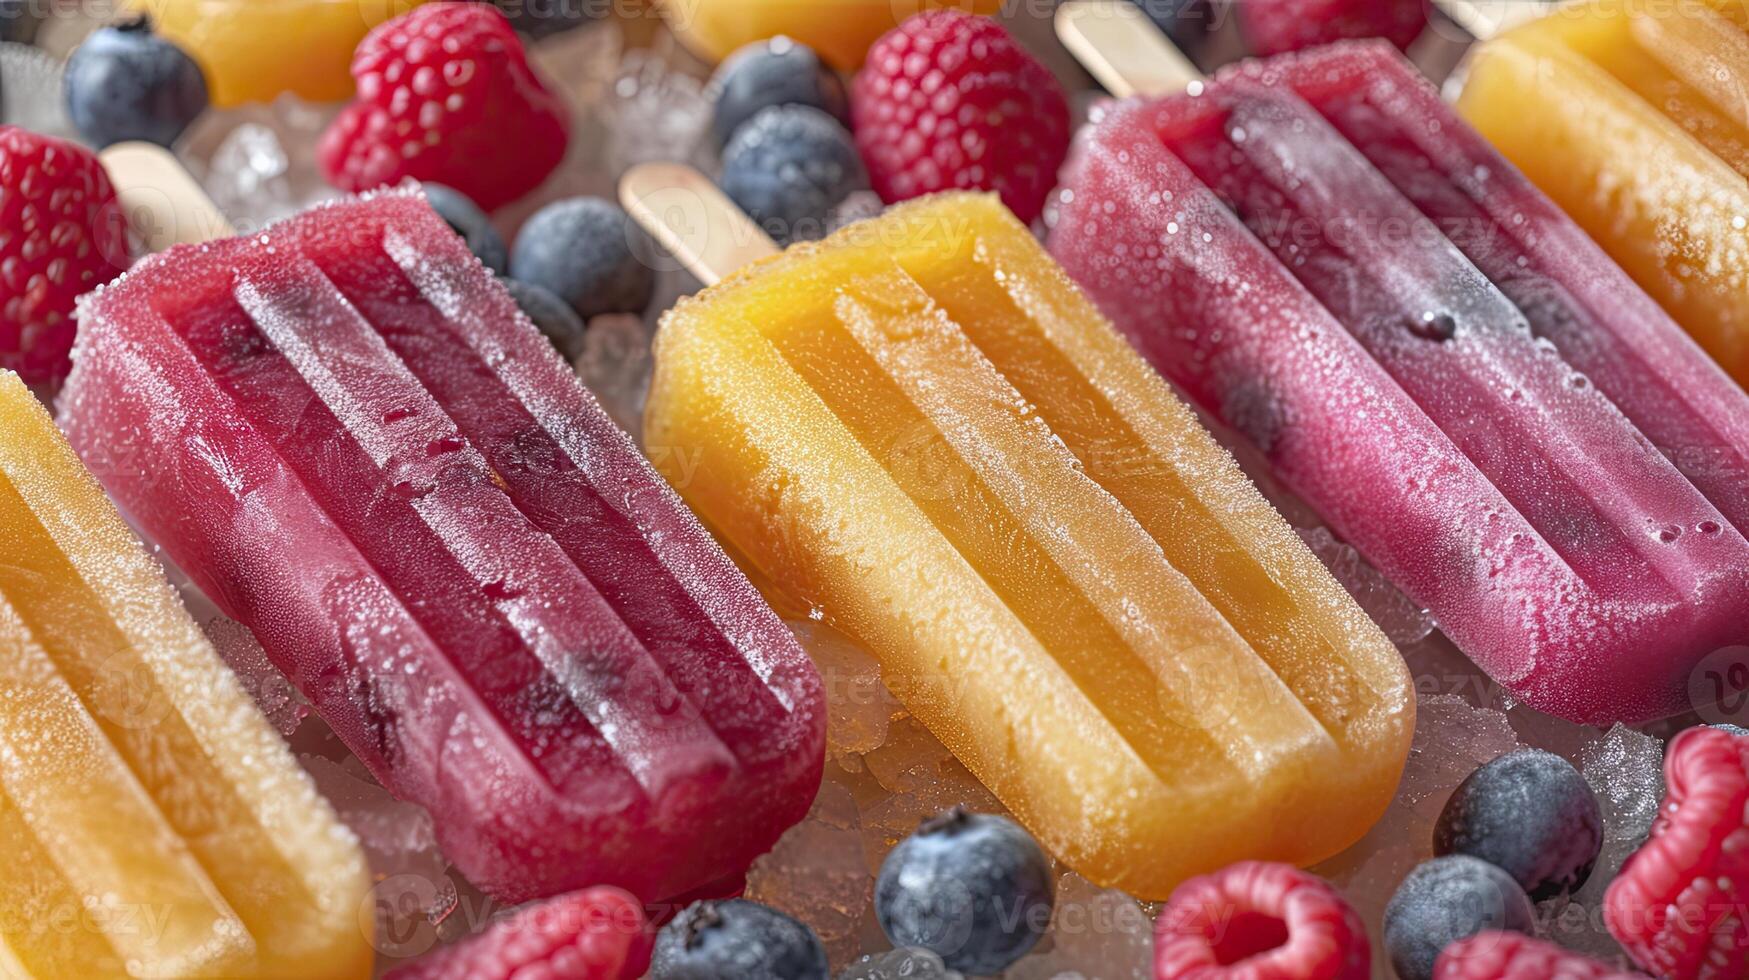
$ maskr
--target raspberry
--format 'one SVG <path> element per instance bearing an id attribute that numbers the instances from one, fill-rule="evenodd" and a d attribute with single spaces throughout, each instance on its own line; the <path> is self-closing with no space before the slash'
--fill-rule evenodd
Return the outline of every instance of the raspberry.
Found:
<path id="1" fill-rule="evenodd" d="M 14 370 L 30 384 L 56 384 L 67 374 L 75 331 L 73 315 L 76 297 L 114 279 L 126 269 L 129 260 L 126 223 L 111 184 L 97 157 L 81 146 L 14 127 L 0 125 L 0 368 Z"/>
<path id="2" fill-rule="evenodd" d="M 1488 931 L 1452 944 L 1439 956 L 1433 980 L 1643 980 L 1639 975 L 1620 971 L 1606 964 L 1563 949 L 1553 944 L 1512 932 Z"/>
<path id="3" fill-rule="evenodd" d="M 1749 930 L 1744 911 L 1749 891 L 1749 739 L 1702 726 L 1681 733 L 1670 744 L 1665 760 L 1666 802 L 1646 844 L 1630 857 L 1606 894 L 1604 913 L 1609 930 L 1640 967 L 1671 980 L 1723 980 L 1749 975 Z"/>
<path id="4" fill-rule="evenodd" d="M 642 976 L 648 965 L 653 938 L 640 905 L 632 896 L 615 888 L 599 887 L 560 896 L 525 908 L 474 937 L 432 954 L 388 974 L 385 980 L 507 980 L 512 977 L 540 977 L 555 980 L 622 980 Z"/>
<path id="5" fill-rule="evenodd" d="M 948 189 L 995 190 L 1022 221 L 1030 222 L 1039 216 L 1069 147 L 1070 121 L 1066 100 L 1055 78 L 991 19 L 943 9 L 914 15 L 874 44 L 853 88 L 852 113 L 856 142 L 868 168 L 874 189 L 889 203 Z"/>
<path id="6" fill-rule="evenodd" d="M 371 31 L 355 52 L 351 68 L 359 98 L 345 109 L 320 139 L 319 158 L 323 172 L 334 186 L 355 192 L 400 182 L 406 178 L 440 183 L 459 191 L 488 212 L 535 189 L 562 162 L 568 139 L 568 119 L 562 100 L 548 92 L 528 62 L 523 46 L 502 14 L 489 4 L 437 3 L 422 6 Z"/>
<path id="7" fill-rule="evenodd" d="M 1288 52 L 1341 40 L 1381 37 L 1405 51 L 1427 26 L 1428 22 L 1422 0 L 1247 0 L 1236 5 L 1244 35 L 1256 55 L 1264 56 Z"/>
<path id="8" fill-rule="evenodd" d="M 1330 885 L 1313 875 L 1283 863 L 1241 862 L 1214 874 L 1190 880 L 1177 887 L 1156 925 L 1155 980 L 1366 980 L 1370 974 L 1371 949 L 1359 916 Z"/>

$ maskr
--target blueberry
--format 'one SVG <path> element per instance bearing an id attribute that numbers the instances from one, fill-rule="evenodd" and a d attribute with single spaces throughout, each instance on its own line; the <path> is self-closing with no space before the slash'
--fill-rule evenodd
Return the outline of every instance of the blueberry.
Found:
<path id="1" fill-rule="evenodd" d="M 713 101 L 713 132 L 719 149 L 726 146 L 741 126 L 766 108 L 784 105 L 806 105 L 830 114 L 847 127 L 849 123 L 848 97 L 841 78 L 821 61 L 813 50 L 784 36 L 750 44 L 734 52 L 721 64 L 710 84 Z"/>
<path id="2" fill-rule="evenodd" d="M 612 9 L 612 0 L 492 0 L 510 22 L 514 30 L 534 40 L 538 40 L 573 29 L 606 16 Z"/>
<path id="3" fill-rule="evenodd" d="M 567 361 L 574 361 L 583 354 L 585 324 L 571 307 L 551 292 L 539 286 L 510 279 L 501 279 L 521 310 L 554 345 Z"/>
<path id="4" fill-rule="evenodd" d="M 208 105 L 208 88 L 200 67 L 186 52 L 152 31 L 148 18 L 142 17 L 94 31 L 72 54 L 65 69 L 64 91 L 70 119 L 85 141 L 99 148 L 127 140 L 141 140 L 169 147 Z"/>
<path id="5" fill-rule="evenodd" d="M 650 977 L 654 980 L 827 980 L 828 964 L 824 948 L 809 927 L 769 907 L 741 899 L 719 902 L 703 901 L 687 907 L 661 929 L 654 947 Z"/>
<path id="6" fill-rule="evenodd" d="M 1179 45 L 1190 45 L 1200 40 L 1215 27 L 1216 11 L 1209 0 L 1134 0 L 1160 29 Z"/>
<path id="7" fill-rule="evenodd" d="M 1410 872 L 1388 903 L 1384 916 L 1384 945 L 1401 980 L 1431 980 L 1438 955 L 1447 945 L 1486 930 L 1514 931 L 1534 936 L 1534 911 L 1528 896 L 1509 874 L 1487 862 L 1462 854 L 1431 859 Z"/>
<path id="8" fill-rule="evenodd" d="M 851 193 L 868 187 L 868 177 L 848 130 L 829 114 L 807 106 L 783 106 L 764 109 L 738 130 L 724 153 L 721 186 L 725 193 L 781 244 L 824 237 L 831 211 Z"/>
<path id="9" fill-rule="evenodd" d="M 1505 754 L 1477 769 L 1458 786 L 1439 817 L 1434 836 L 1434 854 L 1464 854 L 1484 860 L 1509 873 L 1535 901 L 1577 890 L 1587 879 L 1601 848 L 1603 827 L 1599 802 L 1579 772 L 1564 758 L 1539 749 L 1523 749 Z"/>
<path id="10" fill-rule="evenodd" d="M 653 298 L 654 274 L 649 263 L 638 254 L 645 248 L 641 231 L 618 206 L 597 197 L 578 197 L 549 204 L 529 219 L 517 236 L 510 257 L 510 277 L 544 288 L 567 302 L 584 321 L 599 314 L 619 312 L 641 314 Z"/>
<path id="11" fill-rule="evenodd" d="M 971 814 L 958 807 L 931 820 L 892 850 L 883 864 L 875 888 L 875 911 L 882 929 L 895 946 L 926 949 L 938 955 L 949 968 L 971 974 L 996 974 L 1026 953 L 1048 927 L 1055 898 L 1048 860 L 1036 842 L 1013 821 L 1001 816 Z"/>
<path id="12" fill-rule="evenodd" d="M 508 254 L 506 245 L 486 214 L 470 198 L 458 191 L 440 184 L 429 183 L 422 185 L 427 201 L 440 217 L 467 242 L 469 249 L 493 272 L 503 275 L 508 270 Z"/>

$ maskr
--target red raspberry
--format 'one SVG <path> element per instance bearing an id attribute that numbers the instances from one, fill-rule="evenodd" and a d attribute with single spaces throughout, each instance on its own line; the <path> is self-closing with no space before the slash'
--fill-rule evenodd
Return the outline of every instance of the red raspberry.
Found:
<path id="1" fill-rule="evenodd" d="M 1621 971 L 1599 961 L 1565 950 L 1558 946 L 1514 932 L 1487 931 L 1452 944 L 1441 953 L 1435 969 L 1434 980 L 1644 980 L 1642 975 Z"/>
<path id="2" fill-rule="evenodd" d="M 852 112 L 856 141 L 869 171 L 873 187 L 889 204 L 946 189 L 995 190 L 1020 219 L 1029 223 L 1040 214 L 1070 145 L 1070 119 L 1066 99 L 1056 79 L 992 20 L 950 9 L 915 14 L 875 43 L 853 87 Z"/>
<path id="3" fill-rule="evenodd" d="M 108 177 L 97 157 L 81 146 L 14 127 L 0 125 L 0 368 L 14 370 L 30 384 L 56 384 L 66 375 L 75 332 L 74 299 L 122 274 L 129 262 L 126 222 Z"/>
<path id="4" fill-rule="evenodd" d="M 568 117 L 563 101 L 547 91 L 504 15 L 488 3 L 439 3 L 423 5 L 372 30 L 355 52 L 351 68 L 359 94 L 324 134 L 318 147 L 322 171 L 334 186 L 354 192 L 395 184 L 408 177 L 452 186 L 488 212 L 535 189 L 561 163 L 568 140 Z"/>
<path id="5" fill-rule="evenodd" d="M 1289 865 L 1243 861 L 1214 874 L 1192 879 L 1178 886 L 1156 923 L 1155 980 L 1368 980 L 1372 952 L 1361 920 L 1345 900 L 1325 881 Z"/>
<path id="6" fill-rule="evenodd" d="M 390 972 L 384 980 L 503 980 L 540 977 L 550 980 L 628 980 L 642 976 L 648 966 L 653 937 L 640 902 L 618 888 L 598 887 L 563 895 L 525 908 L 476 936 Z"/>
<path id="7" fill-rule="evenodd" d="M 1236 5 L 1242 29 L 1255 54 L 1264 56 L 1293 51 L 1346 39 L 1383 38 L 1405 51 L 1429 24 L 1423 0 L 1246 0 Z"/>
<path id="8" fill-rule="evenodd" d="M 1666 802 L 1646 844 L 1630 857 L 1606 893 L 1604 913 L 1610 931 L 1640 967 L 1671 980 L 1735 980 L 1749 975 L 1749 925 L 1745 921 L 1745 904 L 1749 898 L 1749 740 L 1704 726 L 1683 732 L 1671 742 L 1665 759 Z"/>

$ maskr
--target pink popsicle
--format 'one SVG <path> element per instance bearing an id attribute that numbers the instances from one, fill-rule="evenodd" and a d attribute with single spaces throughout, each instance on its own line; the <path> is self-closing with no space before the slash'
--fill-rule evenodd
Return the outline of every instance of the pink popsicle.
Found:
<path id="1" fill-rule="evenodd" d="M 395 193 L 320 208 L 251 237 L 176 249 L 147 261 L 82 309 L 80 363 L 63 397 L 63 424 L 77 449 L 117 499 L 226 612 L 244 622 L 337 732 L 391 790 L 432 809 L 446 853 L 479 885 L 509 902 L 607 883 L 656 901 L 730 881 L 808 809 L 821 773 L 824 717 L 820 680 L 791 635 L 486 271 L 415 193 Z"/>
<path id="2" fill-rule="evenodd" d="M 1303 77 L 1275 61 L 1234 72 L 1190 95 L 1115 106 L 1084 141 L 1051 249 L 1152 361 L 1215 414 L 1251 438 L 1333 527 L 1436 616 L 1449 635 L 1493 676 L 1541 709 L 1581 721 L 1638 720 L 1686 708 L 1689 676 L 1701 658 L 1749 633 L 1749 544 L 1742 538 L 1743 486 L 1728 476 L 1745 458 L 1741 426 L 1707 414 L 1745 401 L 1594 249 L 1538 262 L 1547 245 L 1583 237 L 1550 208 L 1527 211 L 1489 192 L 1485 160 L 1460 168 L 1456 151 L 1424 134 L 1464 128 L 1445 108 L 1400 97 L 1415 85 L 1404 62 L 1365 46 L 1344 46 L 1303 74 L 1326 85 L 1318 104 L 1350 127 L 1358 146 L 1282 81 Z M 1682 450 L 1699 445 L 1710 467 L 1679 472 L 1636 421 Z M 1541 200 L 1497 156 L 1495 167 L 1525 199 Z M 1474 197 L 1441 185 L 1467 175 Z M 1348 67 L 1371 87 L 1337 85 Z M 1474 225 L 1457 237 L 1475 260 L 1441 230 Z M 1464 140 L 1463 153 L 1486 155 L 1485 146 Z"/>
<path id="3" fill-rule="evenodd" d="M 1740 530 L 1749 528 L 1749 397 L 1586 233 L 1455 113 L 1395 49 L 1376 41 L 1328 46 L 1288 57 L 1240 63 L 1236 71 L 1274 86 L 1285 84 L 1310 103 L 1441 230 L 1521 311 L 1535 335 L 1554 343 L 1564 361 L 1588 377 Z"/>

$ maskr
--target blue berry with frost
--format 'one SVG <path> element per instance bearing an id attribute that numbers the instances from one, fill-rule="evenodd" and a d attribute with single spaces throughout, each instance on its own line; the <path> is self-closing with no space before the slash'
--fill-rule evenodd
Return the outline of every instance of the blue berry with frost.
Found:
<path id="1" fill-rule="evenodd" d="M 738 130 L 723 154 L 722 190 L 780 245 L 824 237 L 833 209 L 854 191 L 868 188 L 868 177 L 851 135 L 835 118 L 815 108 L 792 105 L 764 109 Z"/>
<path id="2" fill-rule="evenodd" d="M 729 56 L 719 67 L 710 84 L 713 111 L 712 128 L 719 149 L 727 145 L 737 130 L 764 109 L 785 105 L 804 105 L 823 111 L 847 126 L 849 121 L 848 99 L 843 81 L 809 47 L 781 36 L 746 45 Z"/>
<path id="3" fill-rule="evenodd" d="M 1488 862 L 1510 874 L 1534 901 L 1576 891 L 1586 881 L 1600 852 L 1603 838 L 1603 820 L 1599 803 L 1581 774 L 1567 759 L 1541 749 L 1522 749 L 1505 754 L 1478 768 L 1455 789 L 1435 827 L 1434 854 L 1465 854 Z"/>
<path id="4" fill-rule="evenodd" d="M 890 852 L 882 866 L 875 888 L 875 912 L 881 927 L 895 946 L 924 949 L 936 954 L 948 968 L 971 974 L 997 974 L 1028 952 L 1048 928 L 1054 904 L 1054 889 L 1048 859 L 1034 839 L 1008 817 L 969 813 L 958 807 L 926 822 Z"/>
<path id="5" fill-rule="evenodd" d="M 517 235 L 510 254 L 510 277 L 542 288 L 564 300 L 585 321 L 602 313 L 642 313 L 651 301 L 655 277 L 641 231 L 618 205 L 597 197 L 580 197 L 553 202 L 534 214 Z"/>
<path id="6" fill-rule="evenodd" d="M 746 900 L 698 902 L 682 911 L 658 933 L 649 974 L 653 980 L 827 980 L 829 973 L 825 950 L 811 929 L 791 917 L 766 906 Z"/>
<path id="7" fill-rule="evenodd" d="M 1450 855 L 1425 862 L 1410 872 L 1389 901 L 1384 914 L 1384 945 L 1400 980 L 1432 980 L 1438 955 L 1449 945 L 1485 931 L 1508 931 L 1535 935 L 1534 910 L 1531 901 L 1511 875 L 1489 863 L 1466 855 Z"/>

